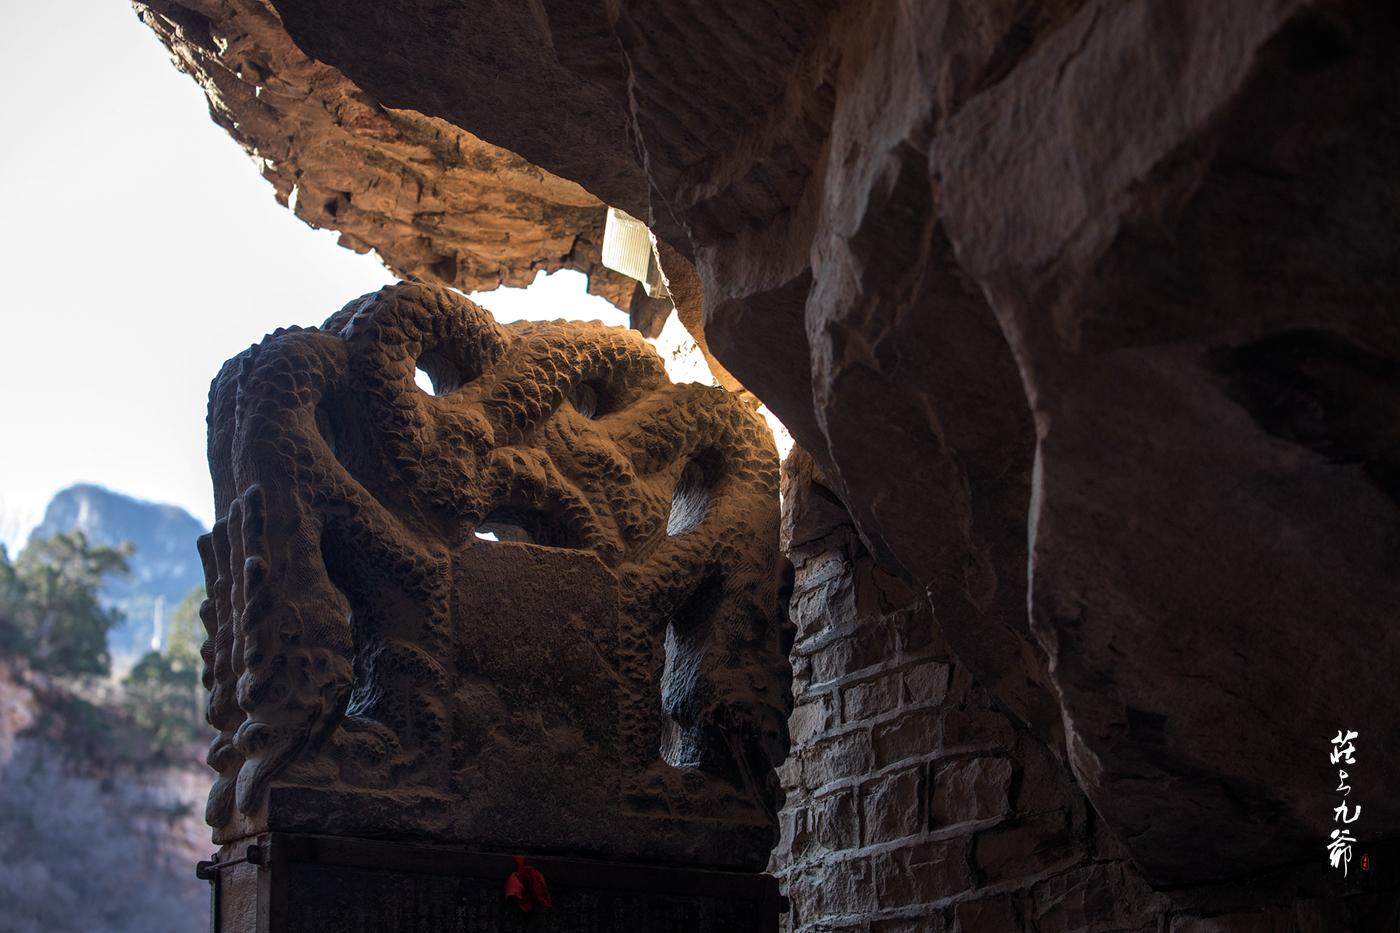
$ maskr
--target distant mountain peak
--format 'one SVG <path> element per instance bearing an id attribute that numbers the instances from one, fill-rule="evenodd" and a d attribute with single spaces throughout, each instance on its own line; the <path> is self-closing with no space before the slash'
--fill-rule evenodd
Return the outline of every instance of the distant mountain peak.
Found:
<path id="1" fill-rule="evenodd" d="M 64 531 L 81 530 L 93 544 L 116 546 L 129 541 L 136 547 L 130 561 L 131 575 L 126 579 L 109 579 L 101 593 L 104 604 L 120 609 L 127 619 L 108 639 L 114 656 L 139 653 L 150 640 L 158 600 L 163 600 L 167 609 L 175 606 L 193 589 L 203 583 L 203 572 L 194 542 L 208 529 L 180 506 L 145 501 L 89 482 L 68 486 L 54 495 L 46 508 L 44 518 L 30 535 L 30 542 Z"/>
<path id="2" fill-rule="evenodd" d="M 57 531 L 78 529 L 88 533 L 101 527 L 104 522 L 139 515 L 149 516 L 148 520 L 157 520 L 189 528 L 198 528 L 197 536 L 206 530 L 201 522 L 180 506 L 143 500 L 94 483 L 76 483 L 57 492 L 46 507 L 44 519 L 31 533 L 31 539 L 45 537 Z"/>

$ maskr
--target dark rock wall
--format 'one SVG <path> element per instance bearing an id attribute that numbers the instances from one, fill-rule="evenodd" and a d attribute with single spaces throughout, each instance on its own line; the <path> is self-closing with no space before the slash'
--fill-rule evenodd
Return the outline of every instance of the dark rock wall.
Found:
<path id="1" fill-rule="evenodd" d="M 1080 930 L 1178 933 L 1395 930 L 1400 920 L 1396 865 L 1369 873 L 1361 886 L 1342 887 L 1318 857 L 1298 866 L 1259 875 L 1242 866 L 1238 882 L 1158 891 L 1150 885 L 1054 753 L 974 679 L 952 649 L 926 600 L 914 596 L 868 552 L 838 501 L 799 449 L 784 463 L 785 535 L 796 570 L 791 615 L 799 630 L 793 651 L 796 703 L 791 721 L 793 753 L 780 772 L 788 799 L 781 816 L 782 837 L 769 869 L 781 878 L 793 907 L 784 927 L 793 933 L 1057 933 Z"/>
<path id="2" fill-rule="evenodd" d="M 865 598 L 907 590 L 933 607 L 953 684 L 960 669 L 1004 715 L 1063 761 L 1097 816 L 1159 890 L 1305 866 L 1326 884 L 1325 841 L 1333 827 L 1326 740 L 1341 727 L 1361 732 L 1367 755 L 1353 782 L 1367 840 L 1400 837 L 1400 704 L 1391 659 L 1400 657 L 1396 412 L 1400 410 L 1400 247 L 1393 220 L 1400 212 L 1400 18 L 1394 4 L 1365 0 L 914 0 L 655 0 L 356 4 L 341 0 L 267 0 L 292 43 L 377 102 L 466 130 L 650 222 L 673 280 L 686 283 L 682 314 L 733 376 L 768 405 L 820 466 L 870 561 L 886 570 Z M 875 621 L 904 603 L 834 626 L 852 633 L 832 643 L 841 677 L 903 663 Z M 854 789 L 886 771 L 875 759 L 877 726 L 820 725 Z M 946 725 L 930 704 L 907 759 L 932 774 Z M 1033 847 L 1026 860 L 1042 872 L 1060 863 Z M 876 887 L 881 905 L 906 896 Z M 973 856 L 971 886 L 987 883 Z"/>
<path id="3" fill-rule="evenodd" d="M 588 2 L 355 5 L 344 0 L 270 0 L 292 40 L 379 101 L 460 126 L 640 216 L 699 273 L 709 349 L 780 417 L 824 469 L 878 559 L 928 594 L 952 651 L 1003 705 L 1065 756 L 1095 807 L 1159 885 L 1230 878 L 1241 864 L 1279 865 L 1310 857 L 1332 827 L 1326 759 L 1312 750 L 1344 725 L 1366 735 L 1373 761 L 1356 789 L 1372 839 L 1400 834 L 1400 725 L 1393 677 L 1375 658 L 1400 656 L 1399 583 L 1391 565 L 1400 545 L 1393 473 L 1400 257 L 1391 221 L 1399 210 L 1400 28 L 1394 5 L 1361 0 L 922 2 Z"/>

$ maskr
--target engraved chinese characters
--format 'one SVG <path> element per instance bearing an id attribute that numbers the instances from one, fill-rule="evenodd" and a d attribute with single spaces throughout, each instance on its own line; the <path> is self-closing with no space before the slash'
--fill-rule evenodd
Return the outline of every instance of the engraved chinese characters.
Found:
<path id="1" fill-rule="evenodd" d="M 226 365 L 210 392 L 210 460 L 220 521 L 201 545 L 211 597 L 204 608 L 210 722 L 219 730 L 208 759 L 218 772 L 207 815 L 221 842 L 264 829 L 400 837 L 760 868 L 773 841 L 778 793 L 773 769 L 787 755 L 788 626 L 780 608 L 776 454 L 761 420 L 722 389 L 668 383 L 658 357 L 637 334 L 592 323 L 501 324 L 455 292 L 401 284 L 353 302 L 318 329 L 280 330 Z M 431 375 L 435 395 L 415 386 L 415 367 Z"/>

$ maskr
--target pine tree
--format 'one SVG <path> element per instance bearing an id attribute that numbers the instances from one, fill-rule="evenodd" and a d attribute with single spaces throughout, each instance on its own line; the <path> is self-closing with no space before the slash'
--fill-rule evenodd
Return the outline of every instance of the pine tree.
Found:
<path id="1" fill-rule="evenodd" d="M 119 612 L 102 608 L 97 594 L 105 576 L 128 573 L 129 544 L 118 548 L 91 545 L 82 531 L 70 531 L 29 543 L 12 565 L 6 554 L 0 564 L 0 617 L 13 631 L 18 649 L 28 656 L 34 669 L 57 674 L 80 675 L 84 674 L 107 675 L 111 668 L 106 633 L 121 620 Z"/>

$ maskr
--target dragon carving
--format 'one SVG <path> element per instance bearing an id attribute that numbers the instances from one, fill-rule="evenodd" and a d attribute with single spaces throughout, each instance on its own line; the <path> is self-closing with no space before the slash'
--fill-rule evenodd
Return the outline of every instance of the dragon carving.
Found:
<path id="1" fill-rule="evenodd" d="M 207 759 L 217 774 L 206 812 L 220 842 L 269 828 L 655 855 L 761 868 L 773 836 L 780 793 L 774 772 L 788 751 L 790 629 L 781 608 L 776 452 L 759 417 L 721 388 L 670 384 L 655 352 L 631 330 L 572 322 L 501 324 L 455 291 L 402 283 L 353 301 L 318 328 L 281 329 L 226 364 L 211 386 L 209 456 L 219 520 L 200 544 L 209 596 L 202 609 L 209 722 L 218 730 Z M 433 394 L 414 384 L 417 368 L 431 376 Z"/>

